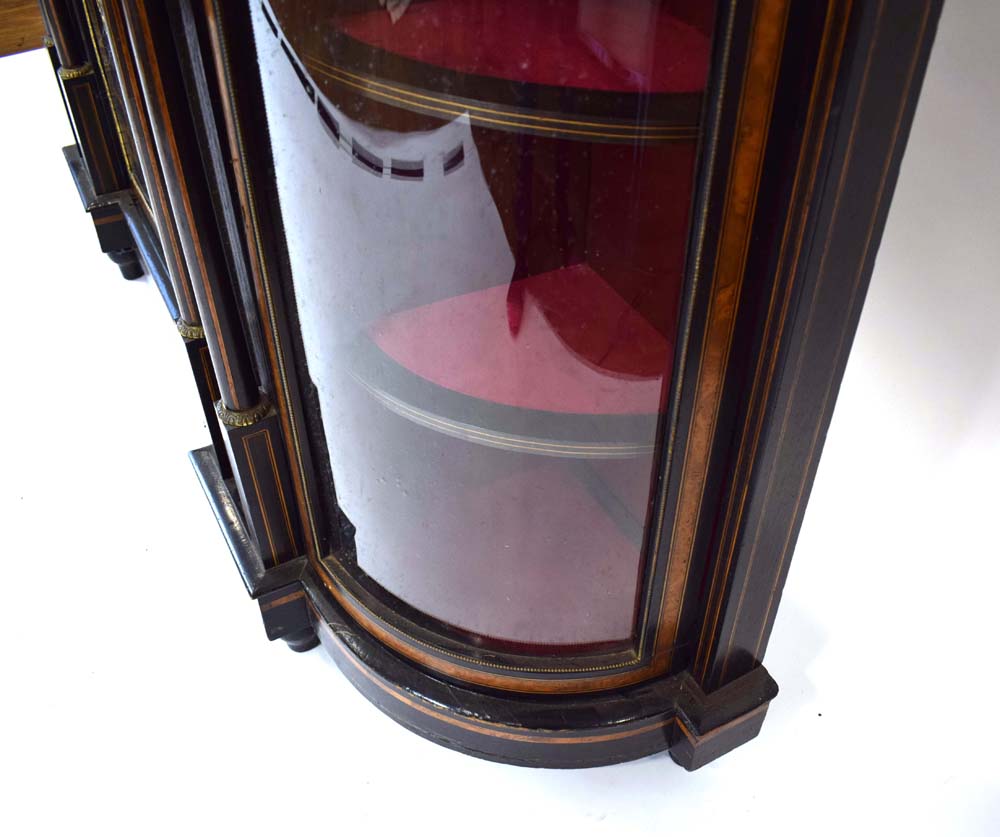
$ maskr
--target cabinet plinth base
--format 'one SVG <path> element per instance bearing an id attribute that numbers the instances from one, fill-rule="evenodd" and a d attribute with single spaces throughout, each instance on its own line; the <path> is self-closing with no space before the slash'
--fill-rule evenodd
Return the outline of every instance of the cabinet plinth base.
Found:
<path id="1" fill-rule="evenodd" d="M 319 639 L 346 677 L 376 706 L 407 729 L 444 746 L 488 760 L 530 767 L 577 768 L 614 764 L 668 750 L 675 762 L 692 771 L 756 736 L 777 686 L 762 666 L 728 687 L 725 702 L 704 694 L 687 672 L 609 693 L 548 696 L 484 693 L 432 677 L 388 650 L 352 622 L 322 590 L 305 581 Z"/>
<path id="2" fill-rule="evenodd" d="M 777 693 L 777 685 L 761 665 L 714 693 L 706 695 L 687 671 L 605 693 L 570 695 L 533 695 L 482 691 L 432 675 L 393 652 L 358 625 L 335 602 L 304 557 L 267 570 L 242 521 L 242 513 L 218 471 L 218 463 L 210 447 L 191 453 L 191 459 L 229 544 L 247 590 L 259 604 L 269 639 L 283 639 L 296 651 L 307 650 L 316 636 L 347 678 L 374 704 L 404 727 L 442 745 L 484 759 L 525 766 L 563 768 L 588 767 L 623 762 L 666 750 L 685 769 L 697 769 L 758 734 L 770 701 Z"/>

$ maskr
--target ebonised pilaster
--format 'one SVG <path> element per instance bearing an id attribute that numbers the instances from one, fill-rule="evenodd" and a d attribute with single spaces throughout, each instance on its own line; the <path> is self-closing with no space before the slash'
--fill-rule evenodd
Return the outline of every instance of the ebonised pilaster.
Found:
<path id="1" fill-rule="evenodd" d="M 263 395 L 257 406 L 246 411 L 231 411 L 218 401 L 216 407 L 229 460 L 239 491 L 248 526 L 260 550 L 265 566 L 276 566 L 304 554 L 304 543 L 290 480 L 288 464 L 278 415 Z"/>

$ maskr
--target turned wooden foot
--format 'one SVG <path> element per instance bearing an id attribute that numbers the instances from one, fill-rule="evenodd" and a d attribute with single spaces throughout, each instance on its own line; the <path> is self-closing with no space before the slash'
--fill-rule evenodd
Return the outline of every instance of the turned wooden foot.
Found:
<path id="1" fill-rule="evenodd" d="M 314 629 L 309 627 L 283 637 L 289 648 L 293 651 L 297 653 L 305 652 L 314 648 L 318 645 L 320 641 Z"/>
<path id="2" fill-rule="evenodd" d="M 123 277 L 127 280 L 134 280 L 139 278 L 145 274 L 145 269 L 137 253 L 134 249 L 111 250 L 107 254 L 112 261 L 117 264 Z"/>

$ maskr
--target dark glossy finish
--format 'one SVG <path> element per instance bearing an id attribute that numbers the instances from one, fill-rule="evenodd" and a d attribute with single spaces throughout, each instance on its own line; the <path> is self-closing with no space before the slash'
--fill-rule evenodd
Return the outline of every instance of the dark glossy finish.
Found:
<path id="1" fill-rule="evenodd" d="M 268 566 L 275 566 L 303 555 L 302 533 L 294 508 L 284 449 L 280 439 L 280 426 L 277 416 L 271 409 L 268 413 L 244 427 L 221 425 L 225 440 L 227 456 L 235 477 L 248 523 Z"/>
<path id="2" fill-rule="evenodd" d="M 157 287 L 172 320 L 178 320 L 180 312 L 171 277 L 168 273 L 160 238 L 154 229 L 150 218 L 137 202 L 133 191 L 121 191 L 99 198 L 94 194 L 88 173 L 76 146 L 64 148 L 64 154 L 84 205 L 91 213 L 102 249 L 118 265 L 125 279 L 135 279 L 147 274 Z M 230 460 L 225 454 L 224 436 L 217 419 L 215 404 L 220 398 L 204 337 L 185 337 L 183 341 L 215 451 L 221 458 L 221 467 L 227 478 L 231 476 Z"/>
<path id="3" fill-rule="evenodd" d="M 77 16 L 78 8 L 71 0 L 41 0 L 40 5 L 48 34 L 52 40 L 60 65 L 64 67 L 80 67 L 86 59 L 86 54 L 80 18 Z"/>
<path id="4" fill-rule="evenodd" d="M 301 592 L 301 582 L 307 567 L 305 559 L 301 558 L 275 566 L 271 560 L 265 561 L 254 539 L 244 524 L 242 509 L 234 500 L 221 470 L 215 451 L 210 447 L 190 452 L 189 457 L 226 540 L 248 594 L 259 603 L 268 639 L 286 638 L 296 651 L 306 650 L 316 644 L 315 632 Z"/>
<path id="5" fill-rule="evenodd" d="M 168 33 L 165 9 L 159 4 L 140 2 L 124 4 L 125 19 L 139 77 L 141 81 L 158 156 L 163 168 L 166 188 L 181 240 L 181 246 L 207 340 L 222 401 L 227 408 L 235 410 L 253 409 L 260 401 L 258 384 L 240 322 L 239 312 L 207 189 L 202 186 L 205 181 L 176 54 Z"/>
<path id="6" fill-rule="evenodd" d="M 857 325 L 893 191 L 942 3 L 938 0 L 881 0 L 855 4 L 842 36 L 846 43 L 833 96 L 831 118 L 806 140 L 818 163 L 813 182 L 791 184 L 791 210 L 782 209 L 797 226 L 794 252 L 788 239 L 763 225 L 760 235 L 776 262 L 768 268 L 777 274 L 766 315 L 759 302 L 745 314 L 756 332 L 753 376 L 732 380 L 732 389 L 751 386 L 739 434 L 724 453 L 734 473 L 714 534 L 715 567 L 696 583 L 709 594 L 693 671 L 706 688 L 715 688 L 751 670 L 763 657 Z"/>
<path id="7" fill-rule="evenodd" d="M 134 280 L 142 277 L 145 273 L 145 269 L 136 252 L 134 249 L 129 248 L 127 249 L 107 251 L 107 255 L 118 267 L 124 279 L 129 280 Z"/>
<path id="8" fill-rule="evenodd" d="M 149 218 L 131 193 L 124 193 L 119 200 L 118 204 L 129 228 L 137 250 L 148 270 L 148 274 L 157 286 L 171 319 L 176 320 L 178 316 L 178 305 L 166 266 L 159 238 Z"/>
<path id="9" fill-rule="evenodd" d="M 305 552 L 301 525 L 290 480 L 286 450 L 278 416 L 268 408 L 264 392 L 271 388 L 253 295 L 248 258 L 237 211 L 237 199 L 222 144 L 218 99 L 208 84 L 204 57 L 204 24 L 200 32 L 188 2 L 166 4 L 167 17 L 155 18 L 160 22 L 145 35 L 150 43 L 158 43 L 163 67 L 181 75 L 183 89 L 175 80 L 161 91 L 175 115 L 168 121 L 178 152 L 179 176 L 193 182 L 203 170 L 211 187 L 190 206 L 202 226 L 217 231 L 213 237 L 200 228 L 201 243 L 190 241 L 185 245 L 195 249 L 212 246 L 212 253 L 224 255 L 226 272 L 223 276 L 194 276 L 200 318 L 208 335 L 214 334 L 223 346 L 240 349 L 234 356 L 253 370 L 253 378 L 260 394 L 256 403 L 233 408 L 228 394 L 221 390 L 211 397 L 219 402 L 221 422 L 210 421 L 224 438 L 225 460 L 235 477 L 249 526 L 268 563 L 274 565 L 295 559 Z M 219 368 L 219 356 L 212 357 L 216 383 L 229 367 Z M 165 27 L 169 18 L 174 41 L 167 42 Z M 176 194 L 185 190 L 183 182 L 171 187 Z M 136 15 L 133 26 L 149 23 Z M 155 74 L 151 68 L 146 81 L 147 88 Z M 176 133 L 183 128 L 188 133 L 181 140 Z M 171 59 L 164 59 L 162 54 L 174 52 Z M 210 206 L 214 223 L 206 216 Z"/>
<path id="10" fill-rule="evenodd" d="M 255 9 L 258 57 L 268 120 L 279 150 L 273 162 L 289 236 L 289 254 L 307 375 L 315 382 L 339 507 L 355 529 L 351 563 L 384 591 L 487 649 L 528 648 L 539 657 L 632 646 L 644 552 L 641 531 L 648 512 L 659 425 L 671 380 L 703 89 L 711 38 L 658 7 L 632 5 L 618 15 L 632 35 L 646 12 L 665 34 L 652 40 L 652 70 L 670 69 L 649 82 L 602 67 L 586 40 L 605 42 L 575 17 L 577 1 L 484 3 L 433 2 L 416 5 L 380 36 L 385 11 L 352 4 L 276 4 Z M 663 118 L 676 106 L 686 113 L 686 131 L 663 134 Z M 433 111 L 445 100 L 468 105 L 470 124 Z M 561 44 L 571 55 L 541 60 L 538 43 Z M 533 30 L 532 49 L 518 47 L 517 21 Z M 401 58 L 401 45 L 441 57 Z M 448 26 L 424 26 L 424 15 L 446 17 Z M 363 46 L 361 36 L 388 43 Z"/>
<path id="11" fill-rule="evenodd" d="M 204 23 L 200 26 L 188 0 L 172 0 L 166 4 L 172 28 L 178 61 L 190 107 L 192 127 L 204 170 L 208 174 L 211 202 L 225 255 L 228 272 L 233 281 L 242 329 L 253 353 L 254 368 L 260 390 L 271 391 L 272 387 L 256 311 L 249 258 L 240 223 L 237 194 L 232 179 L 231 162 L 224 147 L 225 135 L 218 97 L 208 80 L 212 69 L 210 53 L 206 60 L 207 47 Z"/>
<path id="12" fill-rule="evenodd" d="M 783 27 L 789 41 L 806 45 L 782 59 L 782 74 L 811 81 L 814 63 L 805 34 L 818 41 L 823 30 L 824 15 L 790 14 L 783 3 L 761 3 L 758 15 L 751 4 L 735 5 L 725 21 L 726 49 L 718 51 L 713 76 L 731 80 L 714 97 L 708 119 L 704 179 L 712 190 L 698 206 L 699 227 L 695 253 L 688 257 L 692 267 L 724 246 L 727 262 L 717 270 L 725 282 L 702 281 L 684 315 L 691 347 L 701 347 L 707 365 L 700 371 L 701 357 L 692 349 L 670 427 L 665 427 L 657 474 L 667 468 L 653 514 L 652 550 L 661 547 L 662 555 L 644 580 L 643 626 L 633 659 L 624 659 L 621 652 L 605 655 L 562 653 L 558 666 L 512 654 L 492 654 L 475 641 L 475 655 L 467 653 L 468 638 L 424 615 L 408 613 L 404 604 L 383 594 L 381 602 L 366 598 L 365 577 L 344 578 L 354 572 L 349 546 L 317 562 L 317 569 L 339 602 L 359 621 L 398 651 L 443 674 L 486 686 L 538 691 L 605 689 L 683 668 L 683 658 L 673 659 L 674 652 L 690 650 L 697 625 L 680 626 L 678 612 L 685 601 L 683 585 L 696 579 L 710 559 L 696 539 L 712 526 L 712 516 L 725 488 L 726 463 L 708 459 L 714 442 L 735 431 L 733 408 L 712 400 L 720 392 L 727 354 L 731 354 L 733 300 L 740 292 L 744 266 L 731 255 L 745 253 L 751 237 L 753 215 L 740 191 L 753 186 L 767 129 L 794 144 L 796 122 L 787 117 L 784 125 L 769 126 L 767 122 Z M 748 76 L 745 84 L 738 83 L 746 64 L 763 64 L 770 74 Z M 234 57 L 246 49 L 246 38 L 233 36 L 223 51 Z M 291 344 L 297 352 L 293 304 L 279 323 L 291 320 Z M 252 88 L 253 72 L 240 72 L 240 89 Z M 258 193 L 271 181 L 265 172 L 253 178 Z M 755 294 L 766 288 L 767 276 L 756 278 Z M 342 522 L 334 513 L 329 518 L 335 535 Z M 731 402 L 738 402 L 738 391 L 721 392 Z M 266 142 L 258 128 L 253 149 Z M 325 456 L 314 452 L 312 461 L 320 463 Z M 283 278 L 286 295 L 291 282 Z M 668 537 L 672 520 L 676 534 Z M 745 98 L 753 107 L 741 107 Z M 245 66 L 254 60 L 248 53 Z"/>
<path id="13" fill-rule="evenodd" d="M 769 703 L 778 688 L 762 666 L 734 684 L 723 700 L 706 697 L 688 673 L 664 677 L 596 696 L 549 696 L 545 698 L 490 694 L 463 688 L 432 677 L 388 652 L 316 589 L 311 595 L 308 578 L 304 587 L 313 607 L 320 640 L 349 680 L 376 705 L 404 727 L 452 749 L 495 761 L 531 767 L 580 768 L 621 762 L 668 750 L 677 763 L 694 770 L 756 736 Z"/>
<path id="14" fill-rule="evenodd" d="M 226 480 L 219 469 L 219 461 L 211 447 L 191 451 L 188 455 L 229 547 L 233 559 L 249 596 L 255 599 L 300 580 L 306 570 L 307 562 L 302 558 L 275 566 L 267 566 L 256 542 L 244 522 L 243 512 L 238 502 L 233 498 Z"/>
<path id="15" fill-rule="evenodd" d="M 302 560 L 268 571 L 241 522 L 239 505 L 231 497 L 210 449 L 191 452 L 191 459 L 227 539 L 250 594 L 258 600 L 269 638 L 284 638 L 296 652 L 313 647 L 317 635 L 349 679 L 380 708 L 405 727 L 453 749 L 497 761 L 527 766 L 584 767 L 618 762 L 669 749 L 672 757 L 686 769 L 695 769 L 756 736 L 769 703 L 777 693 L 777 686 L 762 667 L 714 695 L 707 696 L 687 674 L 661 679 L 599 697 L 532 698 L 491 694 L 465 689 L 430 676 L 391 653 L 362 630 L 324 595 L 322 586 Z"/>
<path id="16" fill-rule="evenodd" d="M 48 0 L 41 7 L 52 46 L 49 50 L 69 119 L 77 141 L 67 159 L 85 207 L 91 214 L 102 250 L 118 265 L 125 279 L 135 279 L 143 274 L 143 268 L 121 213 L 110 209 L 116 202 L 116 195 L 130 188 L 124 141 L 118 130 L 108 87 L 104 84 L 98 47 L 86 35 L 86 13 L 83 4 L 64 0 Z"/>
<path id="17" fill-rule="evenodd" d="M 98 195 L 94 188 L 88 169 L 78 146 L 74 145 L 63 148 L 63 153 L 85 210 L 90 213 L 102 252 L 106 253 L 121 270 L 125 279 L 135 279 L 143 274 L 143 267 L 125 216 L 120 207 L 119 200 L 128 197 L 128 192 L 114 192 Z"/>
<path id="18" fill-rule="evenodd" d="M 313 649 L 317 647 L 321 644 L 320 640 L 312 628 L 306 628 L 298 632 L 286 635 L 283 638 L 291 650 L 297 653 L 302 653 Z"/>
<path id="19" fill-rule="evenodd" d="M 435 428 L 433 419 L 461 417 L 475 444 L 502 458 L 510 454 L 499 444 L 583 445 L 652 439 L 653 493 L 648 515 L 615 500 L 604 461 L 590 456 L 560 457 L 642 561 L 635 636 L 597 645 L 540 647 L 530 642 L 492 643 L 386 591 L 358 560 L 354 529 L 338 502 L 326 439 L 346 439 L 346 427 L 324 427 L 300 332 L 301 313 L 283 223 L 292 214 L 280 203 L 252 26 L 246 5 L 218 0 L 173 0 L 165 6 L 95 0 L 108 15 L 107 45 L 116 74 L 132 134 L 102 163 L 98 144 L 67 157 L 106 250 L 139 253 L 175 318 L 186 288 L 175 265 L 183 263 L 192 294 L 184 340 L 217 444 L 190 454 L 250 596 L 258 602 L 267 635 L 303 652 L 320 640 L 353 684 L 397 722 L 443 745 L 484 758 L 524 765 L 574 767 L 611 763 L 664 750 L 693 770 L 757 735 L 776 688 L 761 662 L 868 282 L 940 9 L 940 0 L 833 0 L 817 5 L 779 0 L 723 0 L 711 28 L 694 0 L 670 0 L 670 7 L 713 38 L 707 92 L 694 104 L 689 89 L 646 91 L 657 131 L 700 126 L 690 226 L 671 282 L 682 282 L 679 313 L 662 299 L 645 312 L 660 333 L 676 338 L 666 399 L 654 409 L 659 423 L 629 435 L 613 410 L 596 410 L 593 422 L 553 421 L 543 400 L 483 399 L 479 379 L 443 397 L 433 364 L 412 358 L 401 323 L 350 346 L 355 379 L 397 395 L 408 416 L 376 403 L 364 432 L 371 466 L 388 475 L 409 456 L 377 445 L 390 422 L 409 422 L 415 452 L 471 442 Z M 593 141 L 565 135 L 574 112 L 604 126 L 608 146 L 620 150 L 637 91 L 548 74 L 566 69 L 551 61 L 531 77 L 473 40 L 451 43 L 428 72 L 430 43 L 406 27 L 452 8 L 447 0 L 416 0 L 404 26 L 387 27 L 377 0 L 352 5 L 375 16 L 335 20 L 336 38 L 309 36 L 310 5 L 275 1 L 265 31 L 299 104 L 310 103 L 315 126 L 357 175 L 417 189 L 429 176 L 426 160 L 384 159 L 345 131 L 344 109 L 387 130 L 426 131 L 449 123 L 452 108 L 466 108 L 485 156 L 502 147 L 541 160 L 552 142 L 577 150 Z M 538 264 L 521 208 L 496 179 L 489 185 L 523 282 L 561 267 Z M 60 47 L 66 54 L 98 56 L 82 3 L 46 3 L 61 24 Z M 450 473 L 445 487 L 424 486 L 409 511 L 455 495 L 453 511 L 468 499 L 462 480 Z M 125 175 L 130 152 L 139 159 L 143 176 L 104 196 L 95 193 L 91 176 Z M 465 144 L 439 161 L 450 184 L 470 169 L 474 148 Z M 62 84 L 74 125 L 87 110 L 82 72 Z M 348 83 L 369 69 L 400 95 L 393 106 L 378 86 L 357 97 Z M 108 128 L 100 75 L 92 77 L 95 106 L 88 125 Z M 569 179 L 556 192 L 569 222 L 580 199 Z M 491 538 L 444 557 L 470 561 L 496 548 Z M 669 149 L 691 137 L 644 135 L 638 145 Z M 500 129 L 484 108 L 493 108 L 511 123 Z M 570 8 L 570 0 L 545 0 L 545 9 Z M 378 68 L 364 58 L 387 53 Z M 540 123 L 539 102 L 554 122 Z M 422 547 L 418 531 L 404 546 Z"/>
<path id="20" fill-rule="evenodd" d="M 129 42 L 120 0 L 99 0 L 110 60 L 106 75 L 117 79 L 125 117 L 121 125 L 129 127 L 127 133 L 132 136 L 138 170 L 131 173 L 139 176 L 144 187 L 145 204 L 149 207 L 149 219 L 158 234 L 161 246 L 166 277 L 172 285 L 178 309 L 173 318 L 192 326 L 201 325 L 193 290 L 181 247 L 177 224 L 169 203 L 162 164 L 157 156 L 151 125 L 133 54 Z"/>
<path id="21" fill-rule="evenodd" d="M 272 166 L 270 141 L 265 121 L 258 116 L 265 111 L 259 83 L 247 83 L 247 75 L 235 76 L 230 57 L 241 66 L 257 66 L 249 15 L 237 5 L 205 0 L 196 9 L 197 18 L 204 21 L 216 74 L 211 83 L 220 100 L 218 118 L 224 124 L 239 209 L 239 222 L 253 283 L 253 296 L 256 308 L 254 320 L 262 336 L 272 389 L 267 393 L 279 416 L 307 555 L 318 555 L 343 546 L 339 526 L 323 531 L 316 526 L 313 514 L 321 509 L 325 519 L 339 520 L 322 428 L 303 421 L 308 405 L 316 401 L 315 388 L 306 376 L 300 376 L 299 347 L 292 337 L 299 330 L 286 250 L 283 220 L 274 178 L 253 176 L 253 172 L 268 172 Z"/>

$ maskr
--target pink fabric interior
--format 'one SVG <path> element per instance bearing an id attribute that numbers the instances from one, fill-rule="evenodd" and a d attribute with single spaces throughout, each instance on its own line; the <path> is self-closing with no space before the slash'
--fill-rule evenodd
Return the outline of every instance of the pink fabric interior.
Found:
<path id="1" fill-rule="evenodd" d="M 456 296 L 388 316 L 372 329 L 373 340 L 384 353 L 411 372 L 445 388 L 488 401 L 529 409 L 584 414 L 649 414 L 658 410 L 662 377 L 672 358 L 672 344 L 619 296 L 596 271 L 583 263 L 507 284 Z"/>
<path id="2" fill-rule="evenodd" d="M 433 0 L 411 4 L 395 24 L 384 9 L 344 17 L 336 22 L 340 30 L 359 41 L 411 59 L 457 71 L 524 82 L 612 91 L 642 91 L 666 93 L 699 92 L 705 85 L 709 56 L 709 38 L 695 27 L 680 21 L 649 0 Z"/>

